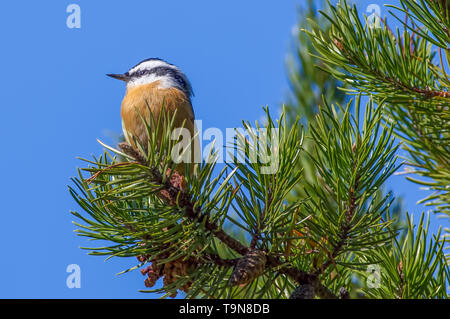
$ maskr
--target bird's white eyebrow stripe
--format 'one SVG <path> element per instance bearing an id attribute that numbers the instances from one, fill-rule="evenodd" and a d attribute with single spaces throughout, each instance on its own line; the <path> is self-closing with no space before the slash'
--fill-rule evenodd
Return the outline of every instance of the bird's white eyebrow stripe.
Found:
<path id="1" fill-rule="evenodd" d="M 179 69 L 175 66 L 161 60 L 148 60 L 143 62 L 142 62 L 129 70 L 128 74 L 132 75 L 134 73 L 139 70 L 150 69 L 158 67 L 165 67 L 177 70 Z"/>

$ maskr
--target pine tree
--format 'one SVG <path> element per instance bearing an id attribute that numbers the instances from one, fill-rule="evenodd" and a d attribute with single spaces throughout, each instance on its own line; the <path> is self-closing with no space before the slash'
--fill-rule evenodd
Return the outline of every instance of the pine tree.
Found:
<path id="1" fill-rule="evenodd" d="M 401 237 L 392 210 L 393 196 L 380 191 L 388 178 L 403 165 L 398 158 L 398 149 L 403 146 L 411 156 L 405 167 L 415 167 L 414 173 L 432 179 L 426 184 L 438 193 L 425 200 L 443 214 L 448 214 L 449 156 L 448 141 L 448 80 L 444 68 L 434 64 L 433 45 L 447 52 L 449 17 L 446 2 L 401 0 L 402 7 L 396 9 L 408 16 L 403 33 L 394 34 L 385 23 L 379 29 L 363 25 L 355 8 L 343 1 L 321 13 L 330 25 L 311 23 L 308 33 L 316 54 L 323 62 L 318 64 L 328 78 L 321 82 L 332 87 L 331 91 L 323 90 L 312 99 L 318 107 L 309 113 L 311 101 L 296 109 L 292 103 L 274 120 L 267 107 L 265 126 L 244 121 L 245 132 L 236 132 L 237 137 L 229 148 L 240 160 L 230 161 L 220 170 L 217 153 L 213 151 L 199 164 L 185 163 L 185 176 L 178 174 L 173 154 L 177 142 L 172 139 L 173 123 L 171 116 L 162 112 L 159 118 L 142 119 L 147 129 L 148 145 L 135 148 L 123 142 L 114 148 L 104 144 L 105 154 L 86 162 L 69 188 L 72 196 L 85 213 L 74 212 L 78 235 L 108 242 L 108 246 L 88 248 L 93 255 L 137 258 L 137 265 L 125 272 L 140 268 L 149 289 L 161 278 L 163 287 L 144 291 L 161 292 L 163 297 L 174 296 L 181 291 L 190 298 L 446 298 L 450 272 L 444 253 L 445 242 L 439 233 L 429 234 L 427 219 L 422 215 L 415 229 L 413 218 L 405 213 L 406 233 Z M 332 89 L 339 81 L 354 96 L 348 100 Z M 304 108 L 305 119 L 297 118 L 295 112 Z M 241 230 L 242 236 L 235 236 L 229 225 Z M 362 95 L 369 95 L 368 103 L 362 103 Z M 356 276 L 363 285 L 353 285 Z"/>

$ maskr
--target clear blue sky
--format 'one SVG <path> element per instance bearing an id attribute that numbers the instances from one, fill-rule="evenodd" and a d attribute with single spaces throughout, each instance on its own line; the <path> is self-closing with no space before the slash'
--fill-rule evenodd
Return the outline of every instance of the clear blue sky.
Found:
<path id="1" fill-rule="evenodd" d="M 2 140 L 0 162 L 2 181 L 0 185 L 1 225 L 0 298 L 147 298 L 156 296 L 139 293 L 138 289 L 144 289 L 144 278 L 138 271 L 119 276 L 115 274 L 136 264 L 136 259 L 114 259 L 104 262 L 104 258 L 90 256 L 78 246 L 89 246 L 88 240 L 75 235 L 70 210 L 79 210 L 67 191 L 68 179 L 76 174 L 76 167 L 82 164 L 75 158 L 101 154 L 102 149 L 96 138 L 112 143 L 114 134 L 121 132 L 120 103 L 124 93 L 124 84 L 108 78 L 104 74 L 123 72 L 141 60 L 150 57 L 160 57 L 179 66 L 190 78 L 196 95 L 193 100 L 196 117 L 202 120 L 204 127 L 239 127 L 242 119 L 254 121 L 263 114 L 261 107 L 267 104 L 274 110 L 278 109 L 287 93 L 288 86 L 284 64 L 297 14 L 299 0 L 269 1 L 80 1 L 2 1 L 0 5 L 1 62 Z M 424 208 L 414 204 L 423 194 L 416 186 L 399 177 L 392 177 L 387 186 L 404 196 L 407 209 L 416 214 Z M 81 29 L 69 29 L 66 25 L 66 8 L 72 2 L 81 7 Z M 66 266 L 77 263 L 81 268 L 81 288 L 68 289 Z M 366 11 L 364 1 L 356 1 L 362 11 Z"/>

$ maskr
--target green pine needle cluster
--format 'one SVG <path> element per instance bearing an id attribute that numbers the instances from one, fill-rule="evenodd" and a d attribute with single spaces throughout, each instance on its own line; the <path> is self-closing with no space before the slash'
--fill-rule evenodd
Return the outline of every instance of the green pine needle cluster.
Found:
<path id="1" fill-rule="evenodd" d="M 392 30 L 384 18 L 380 27 L 371 26 L 370 21 L 362 22 L 355 6 L 349 6 L 346 1 L 341 1 L 335 6 L 330 5 L 330 12 L 322 12 L 332 26 L 328 31 L 314 24 L 307 32 L 322 62 L 321 68 L 352 87 L 345 90 L 351 93 L 363 93 L 371 96 L 379 103 L 385 102 L 389 105 L 384 119 L 386 123 L 396 122 L 396 135 L 404 142 L 403 146 L 409 155 L 405 173 L 409 174 L 408 179 L 425 186 L 432 192 L 423 202 L 436 207 L 438 212 L 449 215 L 450 183 L 450 99 L 448 69 L 450 61 L 448 46 L 450 39 L 450 18 L 448 1 L 420 0 L 422 1 L 400 0 L 401 7 L 389 6 L 391 15 L 403 25 L 403 30 Z"/>

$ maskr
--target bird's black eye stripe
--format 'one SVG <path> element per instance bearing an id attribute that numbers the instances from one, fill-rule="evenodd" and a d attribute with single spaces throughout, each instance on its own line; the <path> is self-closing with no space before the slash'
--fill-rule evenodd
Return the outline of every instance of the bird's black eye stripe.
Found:
<path id="1" fill-rule="evenodd" d="M 130 76 L 133 77 L 140 77 L 146 74 L 150 74 L 151 73 L 150 71 L 152 70 L 138 70 L 136 71 L 131 73 Z"/>
<path id="2" fill-rule="evenodd" d="M 157 76 L 173 75 L 176 71 L 173 69 L 168 67 L 160 66 L 161 67 L 157 67 L 150 69 L 145 69 L 137 70 L 129 74 L 132 77 L 140 77 L 146 75 L 154 74 Z"/>
<path id="3" fill-rule="evenodd" d="M 160 66 L 149 69 L 136 70 L 128 75 L 133 78 L 137 78 L 141 77 L 145 75 L 149 75 L 153 74 L 158 77 L 166 76 L 171 78 L 179 85 L 181 89 L 187 93 L 185 94 L 191 94 L 191 89 L 189 85 L 180 71 L 171 67 L 163 66 Z"/>

